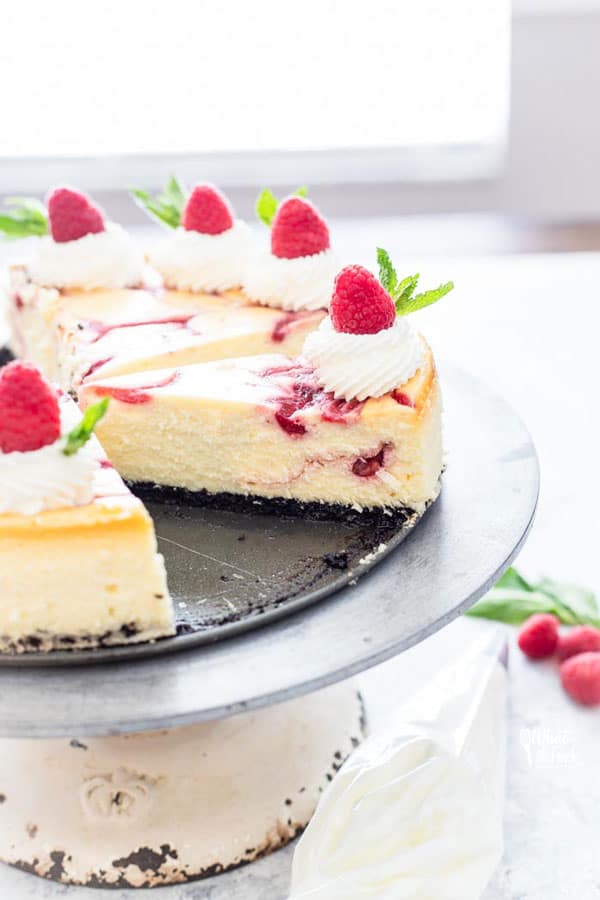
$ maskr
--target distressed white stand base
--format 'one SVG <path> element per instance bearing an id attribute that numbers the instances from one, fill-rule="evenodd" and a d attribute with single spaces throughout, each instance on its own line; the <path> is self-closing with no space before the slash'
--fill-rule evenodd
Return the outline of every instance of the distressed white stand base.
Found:
<path id="1" fill-rule="evenodd" d="M 354 684 L 346 682 L 315 694 L 269 708 L 223 720 L 153 733 L 75 740 L 0 740 L 0 859 L 19 868 L 59 882 L 100 887 L 147 887 L 171 884 L 214 875 L 256 859 L 288 843 L 307 825 L 320 793 L 363 734 L 362 705 Z"/>

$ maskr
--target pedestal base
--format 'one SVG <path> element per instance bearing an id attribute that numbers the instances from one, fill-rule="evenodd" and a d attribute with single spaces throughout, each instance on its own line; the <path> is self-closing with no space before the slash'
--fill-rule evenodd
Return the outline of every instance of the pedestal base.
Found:
<path id="1" fill-rule="evenodd" d="M 40 741 L 6 740 L 0 741 L 0 859 L 29 872 L 64 883 L 113 888 L 152 887 L 208 877 L 248 863 L 288 843 L 308 824 L 321 792 L 364 733 L 362 703 L 354 685 L 347 682 L 318 693 L 252 713 L 173 730 L 104 738 Z"/>

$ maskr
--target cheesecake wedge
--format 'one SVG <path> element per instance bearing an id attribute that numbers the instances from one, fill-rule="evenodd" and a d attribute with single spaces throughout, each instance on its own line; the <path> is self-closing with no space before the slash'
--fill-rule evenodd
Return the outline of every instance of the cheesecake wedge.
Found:
<path id="1" fill-rule="evenodd" d="M 84 421 L 68 396 L 57 397 L 32 366 L 15 361 L 0 372 L 0 652 L 15 653 L 96 647 L 151 640 L 173 634 L 173 617 L 162 557 L 158 553 L 152 520 L 140 500 L 133 496 L 90 433 L 96 413 L 92 410 Z"/>
<path id="2" fill-rule="evenodd" d="M 242 358 L 102 380 L 83 385 L 79 398 L 84 408 L 110 396 L 110 407 L 97 432 L 116 468 L 127 481 L 153 487 L 165 497 L 173 487 L 199 502 L 218 501 L 227 506 L 242 498 L 287 501 L 289 509 L 344 515 L 349 510 L 406 508 L 421 511 L 438 495 L 441 466 L 440 390 L 431 354 L 426 350 L 424 366 L 399 391 L 363 401 L 336 400 L 319 385 L 314 367 L 301 360 L 275 355 Z"/>
<path id="3" fill-rule="evenodd" d="M 238 290 L 216 295 L 163 289 L 133 288 L 83 290 L 46 288 L 32 283 L 24 267 L 13 267 L 9 302 L 9 320 L 11 328 L 11 349 L 15 355 L 35 363 L 46 375 L 66 390 L 77 390 L 82 381 L 121 374 L 237 356 L 282 351 L 291 355 L 299 352 L 308 333 L 316 328 L 325 316 L 325 311 L 286 312 L 252 304 Z"/>

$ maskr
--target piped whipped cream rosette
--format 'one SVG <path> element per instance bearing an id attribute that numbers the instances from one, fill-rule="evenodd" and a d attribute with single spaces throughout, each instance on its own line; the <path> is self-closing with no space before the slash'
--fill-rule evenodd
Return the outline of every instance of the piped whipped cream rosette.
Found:
<path id="1" fill-rule="evenodd" d="M 31 364 L 16 361 L 2 368 L 0 376 L 0 514 L 12 513 L 35 515 L 43 511 L 88 504 L 93 500 L 95 476 L 99 466 L 98 458 L 86 445 L 96 424 L 105 413 L 108 402 L 98 403 L 88 409 L 83 418 L 74 428 L 64 431 L 58 393 Z"/>
<path id="2" fill-rule="evenodd" d="M 264 190 L 257 201 L 257 212 L 260 219 L 271 228 L 270 248 L 256 254 L 249 260 L 243 283 L 244 292 L 254 302 L 292 312 L 321 310 L 328 307 L 339 262 L 330 245 L 330 236 L 328 226 L 314 205 L 301 192 L 284 199 L 280 204 L 270 191 Z"/>
<path id="3" fill-rule="evenodd" d="M 407 314 L 437 301 L 454 287 L 451 281 L 435 289 L 417 294 L 418 274 L 399 281 L 388 254 L 380 249 L 378 255 L 380 266 L 380 282 L 369 270 L 357 265 L 347 266 L 336 277 L 329 315 L 314 333 L 307 335 L 302 356 L 315 368 L 320 384 L 337 399 L 361 401 L 382 396 L 400 388 L 412 378 L 423 364 L 425 349 L 423 340 L 407 318 Z"/>
<path id="4" fill-rule="evenodd" d="M 187 198 L 185 190 L 173 176 L 163 192 L 154 200 L 144 191 L 135 191 L 134 196 L 149 213 L 173 230 L 167 237 L 157 242 L 148 255 L 151 266 L 159 272 L 168 288 L 185 291 L 219 293 L 240 287 L 253 242 L 251 230 L 245 222 L 237 218 L 227 198 L 213 184 L 197 184 Z"/>
<path id="5" fill-rule="evenodd" d="M 145 279 L 145 263 L 142 251 L 124 229 L 116 223 L 106 221 L 100 209 L 85 195 L 70 188 L 62 187 L 52 191 L 48 198 L 47 207 L 35 200 L 18 198 L 9 201 L 10 210 L 0 215 L 0 231 L 12 238 L 34 236 L 38 238 L 27 266 L 27 273 L 31 280 L 42 287 L 64 289 L 77 288 L 87 290 L 102 288 L 116 289 L 140 285 Z"/>

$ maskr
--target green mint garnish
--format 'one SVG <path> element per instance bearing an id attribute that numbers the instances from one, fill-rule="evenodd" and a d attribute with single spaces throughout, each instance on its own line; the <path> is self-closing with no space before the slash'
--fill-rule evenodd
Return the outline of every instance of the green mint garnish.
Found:
<path id="1" fill-rule="evenodd" d="M 157 196 L 153 197 L 146 191 L 134 188 L 130 192 L 140 207 L 159 221 L 174 229 L 180 226 L 183 211 L 186 201 L 186 191 L 175 176 L 170 176 L 166 186 Z"/>
<path id="2" fill-rule="evenodd" d="M 265 188 L 260 194 L 257 199 L 255 208 L 258 218 L 268 227 L 270 227 L 278 207 L 279 201 L 269 189 Z"/>
<path id="3" fill-rule="evenodd" d="M 272 222 L 274 218 L 280 202 L 270 189 L 266 188 L 259 194 L 256 203 L 255 208 L 257 216 L 267 227 L 271 227 Z M 305 186 L 300 186 L 294 193 L 295 196 L 306 197 L 309 189 Z"/>
<path id="4" fill-rule="evenodd" d="M 79 451 L 89 440 L 93 432 L 96 425 L 106 413 L 110 399 L 106 397 L 99 402 L 88 407 L 79 423 L 66 435 L 65 445 L 62 451 L 64 455 L 69 456 L 73 455 Z"/>
<path id="5" fill-rule="evenodd" d="M 594 593 L 581 587 L 545 578 L 536 583 L 529 583 L 515 568 L 509 568 L 492 589 L 466 613 L 470 616 L 491 619 L 514 625 L 520 624 L 534 613 L 552 613 L 565 625 L 585 624 L 600 627 L 600 612 Z"/>
<path id="6" fill-rule="evenodd" d="M 0 232 L 8 239 L 18 239 L 33 236 L 42 236 L 48 234 L 48 219 L 45 206 L 39 201 L 32 198 L 12 197 L 5 200 L 5 204 L 9 207 L 7 211 L 0 213 Z"/>
<path id="7" fill-rule="evenodd" d="M 379 267 L 379 278 L 383 286 L 390 294 L 395 304 L 398 315 L 406 315 L 436 302 L 451 291 L 455 287 L 452 281 L 440 285 L 436 288 L 421 293 L 415 294 L 419 279 L 419 274 L 407 277 L 400 281 L 387 251 L 381 248 L 377 248 L 377 259 Z"/>

